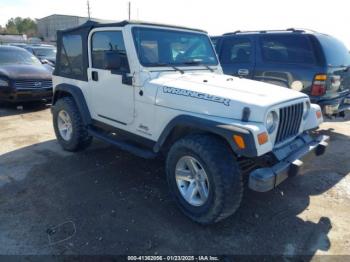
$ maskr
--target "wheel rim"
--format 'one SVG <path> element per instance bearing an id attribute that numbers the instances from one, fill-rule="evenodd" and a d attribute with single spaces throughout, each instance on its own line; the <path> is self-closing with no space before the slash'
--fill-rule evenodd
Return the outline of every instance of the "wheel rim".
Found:
<path id="1" fill-rule="evenodd" d="M 61 136 L 65 141 L 69 141 L 71 139 L 72 135 L 72 131 L 73 131 L 72 127 L 72 123 L 71 119 L 69 115 L 66 111 L 62 110 L 61 110 L 58 115 L 57 121 L 58 127 L 59 132 Z"/>
<path id="2" fill-rule="evenodd" d="M 207 201 L 209 194 L 209 182 L 208 177 L 205 170 L 198 160 L 191 156 L 185 156 L 180 158 L 176 166 L 175 174 L 176 178 L 176 182 L 179 190 L 182 196 L 190 205 L 195 206 L 202 206 Z"/>

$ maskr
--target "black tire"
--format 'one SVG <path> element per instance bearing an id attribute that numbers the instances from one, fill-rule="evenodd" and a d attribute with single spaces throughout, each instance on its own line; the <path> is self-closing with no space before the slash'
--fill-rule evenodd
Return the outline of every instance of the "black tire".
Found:
<path id="1" fill-rule="evenodd" d="M 92 136 L 89 135 L 86 127 L 83 122 L 79 111 L 77 107 L 73 98 L 69 97 L 63 97 L 56 102 L 54 106 L 52 111 L 53 115 L 53 124 L 55 133 L 58 141 L 64 150 L 73 152 L 82 150 L 86 148 L 91 144 L 92 140 Z M 64 110 L 69 116 L 71 120 L 72 124 L 72 135 L 69 140 L 65 140 L 61 135 L 58 128 L 58 115 L 61 110 Z"/>
<path id="2" fill-rule="evenodd" d="M 215 223 L 231 215 L 237 210 L 240 205 L 243 193 L 243 188 L 242 175 L 238 164 L 234 156 L 227 143 L 218 137 L 209 135 L 197 135 L 190 135 L 176 142 L 171 148 L 167 156 L 166 167 L 167 178 L 170 190 L 182 212 L 193 220 L 201 224 L 210 224 Z M 194 206 L 188 203 L 181 194 L 177 185 L 175 173 L 177 163 L 182 156 L 190 156 L 198 160 L 205 170 L 210 184 L 208 197 L 205 203 L 201 206 Z"/>

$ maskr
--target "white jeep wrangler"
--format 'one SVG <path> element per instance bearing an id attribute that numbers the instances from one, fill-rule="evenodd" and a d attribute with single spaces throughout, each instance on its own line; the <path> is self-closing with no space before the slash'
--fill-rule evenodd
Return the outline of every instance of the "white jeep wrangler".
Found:
<path id="1" fill-rule="evenodd" d="M 166 156 L 166 171 L 169 188 L 181 210 L 194 221 L 204 224 L 214 223 L 234 213 L 241 203 L 245 178 L 250 189 L 263 192 L 273 189 L 288 177 L 296 175 L 305 156 L 324 154 L 329 137 L 312 135 L 311 131 L 317 128 L 323 119 L 319 105 L 310 104 L 309 98 L 303 93 L 265 83 L 224 75 L 210 40 L 204 31 L 180 27 L 128 21 L 105 24 L 89 21 L 79 27 L 58 32 L 58 46 L 57 61 L 53 79 L 54 93 L 52 110 L 54 128 L 58 141 L 65 150 L 74 151 L 86 148 L 95 137 L 144 158 L 154 158 L 161 154 Z"/>

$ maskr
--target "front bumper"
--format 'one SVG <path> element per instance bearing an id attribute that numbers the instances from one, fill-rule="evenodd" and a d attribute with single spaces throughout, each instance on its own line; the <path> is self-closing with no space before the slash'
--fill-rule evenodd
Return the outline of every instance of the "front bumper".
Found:
<path id="1" fill-rule="evenodd" d="M 27 102 L 34 101 L 47 100 L 51 100 L 52 98 L 53 92 L 52 88 L 39 88 L 35 89 L 28 89 L 22 90 L 12 89 L 4 90 L 0 90 L 0 99 L 1 101 L 10 102 Z"/>
<path id="2" fill-rule="evenodd" d="M 249 174 L 249 188 L 255 191 L 264 192 L 271 190 L 288 178 L 297 175 L 304 161 L 308 161 L 311 157 L 323 155 L 328 145 L 329 137 L 324 135 L 318 136 L 317 138 L 313 138 L 307 134 L 304 134 L 281 148 L 274 151 L 274 154 L 278 162 L 271 167 L 260 168 L 253 171 Z"/>

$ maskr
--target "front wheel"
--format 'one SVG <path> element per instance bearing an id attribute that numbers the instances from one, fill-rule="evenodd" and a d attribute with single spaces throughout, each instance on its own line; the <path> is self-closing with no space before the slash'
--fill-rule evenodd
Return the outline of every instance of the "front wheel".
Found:
<path id="1" fill-rule="evenodd" d="M 167 179 L 171 191 L 178 205 L 185 215 L 197 222 L 203 224 L 211 224 L 219 221 L 231 215 L 236 211 L 240 204 L 243 192 L 242 176 L 239 167 L 231 150 L 226 142 L 220 138 L 209 135 L 190 135 L 176 142 L 171 148 L 168 154 L 166 164 Z"/>

